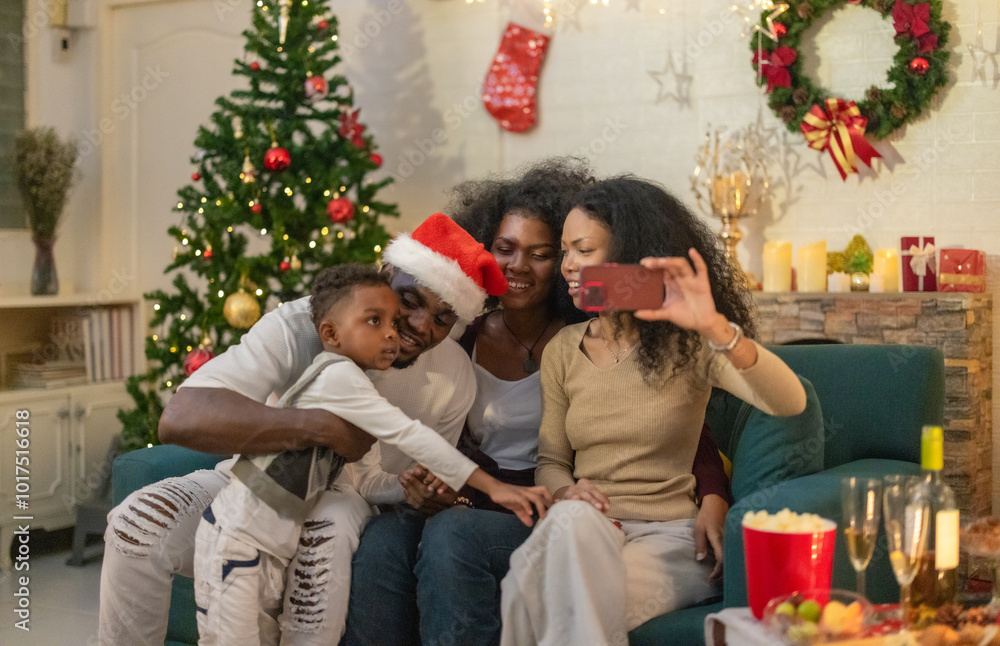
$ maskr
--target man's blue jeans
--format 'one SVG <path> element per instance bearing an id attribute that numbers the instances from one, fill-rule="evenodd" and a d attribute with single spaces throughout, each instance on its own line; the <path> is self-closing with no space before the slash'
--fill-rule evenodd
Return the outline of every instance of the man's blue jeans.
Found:
<path id="1" fill-rule="evenodd" d="M 510 554 L 526 540 L 531 530 L 511 514 L 458 507 L 444 511 L 425 521 L 424 515 L 409 508 L 397 506 L 385 511 L 371 521 L 363 534 L 353 562 L 350 606 L 345 643 L 349 646 L 402 646 L 421 643 L 425 646 L 491 645 L 500 643 L 500 582 L 508 571 Z"/>

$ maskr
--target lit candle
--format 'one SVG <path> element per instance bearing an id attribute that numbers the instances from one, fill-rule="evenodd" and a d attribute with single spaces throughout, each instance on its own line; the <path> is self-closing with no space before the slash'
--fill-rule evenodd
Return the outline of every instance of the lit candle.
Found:
<path id="1" fill-rule="evenodd" d="M 796 274 L 798 292 L 822 292 L 827 290 L 827 252 L 825 239 L 800 247 L 797 252 Z"/>
<path id="2" fill-rule="evenodd" d="M 874 254 L 873 265 L 873 273 L 883 277 L 883 292 L 899 292 L 900 270 L 899 253 L 897 249 L 893 248 L 878 249 Z"/>
<path id="3" fill-rule="evenodd" d="M 790 291 L 791 287 L 792 245 L 787 241 L 773 241 L 764 243 L 763 256 L 763 292 L 775 292 Z"/>
<path id="4" fill-rule="evenodd" d="M 851 283 L 849 274 L 842 272 L 833 272 L 828 277 L 828 291 L 835 293 L 846 293 L 851 291 Z"/>

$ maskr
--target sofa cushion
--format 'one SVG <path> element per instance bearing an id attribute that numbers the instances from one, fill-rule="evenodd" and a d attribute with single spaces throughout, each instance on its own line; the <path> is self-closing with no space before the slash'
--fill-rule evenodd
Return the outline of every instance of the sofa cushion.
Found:
<path id="1" fill-rule="evenodd" d="M 811 383 L 800 376 L 807 398 L 806 409 L 797 416 L 779 417 L 769 415 L 727 393 L 726 397 L 740 403 L 732 429 L 724 444 L 718 440 L 721 450 L 734 462 L 731 489 L 734 500 L 738 500 L 758 490 L 786 480 L 821 471 L 824 463 L 823 416 L 818 397 Z M 725 409 L 731 410 L 735 407 L 729 402 Z"/>

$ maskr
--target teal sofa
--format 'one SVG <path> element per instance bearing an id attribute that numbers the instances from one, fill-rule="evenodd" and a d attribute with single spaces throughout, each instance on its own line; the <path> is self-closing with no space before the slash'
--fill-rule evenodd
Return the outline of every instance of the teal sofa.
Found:
<path id="1" fill-rule="evenodd" d="M 841 345 L 773 346 L 773 349 L 800 376 L 807 393 L 807 408 L 802 414 L 788 418 L 769 417 L 726 392 L 713 393 L 706 418 L 720 449 L 733 463 L 732 489 L 735 501 L 727 519 L 725 541 L 725 575 L 722 596 L 700 606 L 668 613 L 652 619 L 629 633 L 632 646 L 704 644 L 704 616 L 723 607 L 747 605 L 747 600 L 740 521 L 745 511 L 765 509 L 774 512 L 787 508 L 840 520 L 840 479 L 852 475 L 880 477 L 889 473 L 919 473 L 920 427 L 929 423 L 942 424 L 944 404 L 944 355 L 936 348 L 909 346 Z M 116 504 L 134 490 L 164 478 L 214 466 L 220 458 L 173 446 L 158 446 L 122 455 L 113 464 L 113 494 Z M 196 644 L 197 634 L 191 579 L 175 577 L 167 644 Z M 898 600 L 898 589 L 888 564 L 883 534 L 868 572 L 868 596 L 877 603 Z M 856 581 L 842 540 L 838 537 L 832 585 L 853 590 Z"/>
<path id="2" fill-rule="evenodd" d="M 807 345 L 771 347 L 803 380 L 810 399 L 805 413 L 792 418 L 776 418 L 764 414 L 727 393 L 714 392 L 706 417 L 720 450 L 733 461 L 733 505 L 726 519 L 724 588 L 721 600 L 655 617 L 630 633 L 631 646 L 704 644 L 704 617 L 725 607 L 747 606 L 747 597 L 741 521 L 746 511 L 791 509 L 840 520 L 840 481 L 847 476 L 881 477 L 892 473 L 919 474 L 920 431 L 923 424 L 943 424 L 945 392 L 944 358 L 939 348 L 916 346 L 843 345 Z M 889 563 L 882 529 L 867 575 L 867 596 L 875 603 L 897 602 L 899 591 Z M 832 586 L 853 591 L 856 576 L 847 556 L 845 543 L 838 531 Z"/>

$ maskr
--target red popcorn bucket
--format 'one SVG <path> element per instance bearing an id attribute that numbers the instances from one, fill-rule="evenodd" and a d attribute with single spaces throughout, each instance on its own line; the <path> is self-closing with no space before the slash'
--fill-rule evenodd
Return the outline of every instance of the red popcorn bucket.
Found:
<path id="1" fill-rule="evenodd" d="M 755 617 L 761 619 L 766 605 L 773 598 L 808 589 L 829 589 L 831 585 L 833 560 L 836 536 L 836 522 L 823 518 L 823 530 L 816 532 L 797 532 L 757 529 L 743 525 L 743 532 L 749 605 Z"/>

